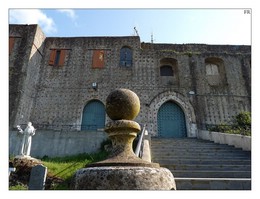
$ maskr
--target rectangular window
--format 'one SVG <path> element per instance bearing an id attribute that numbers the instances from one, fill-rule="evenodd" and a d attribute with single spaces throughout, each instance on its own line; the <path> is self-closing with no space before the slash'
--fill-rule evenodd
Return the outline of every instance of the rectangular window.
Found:
<path id="1" fill-rule="evenodd" d="M 104 68 L 105 65 L 104 60 L 104 50 L 95 50 L 93 51 L 92 64 L 92 68 Z"/>
<path id="2" fill-rule="evenodd" d="M 63 66 L 65 61 L 66 51 L 67 50 L 61 49 L 52 49 L 50 54 L 49 65 L 56 66 Z"/>
<path id="3" fill-rule="evenodd" d="M 15 38 L 13 37 L 9 37 L 9 56 L 12 52 L 14 47 Z"/>
<path id="4" fill-rule="evenodd" d="M 132 65 L 132 50 L 128 47 L 123 47 L 122 49 L 121 47 L 120 54 L 120 66 L 127 67 L 131 67 Z"/>

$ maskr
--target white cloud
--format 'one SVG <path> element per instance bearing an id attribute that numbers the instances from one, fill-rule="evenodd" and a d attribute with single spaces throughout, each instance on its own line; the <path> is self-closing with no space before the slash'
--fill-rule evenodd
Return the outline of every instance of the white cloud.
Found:
<path id="1" fill-rule="evenodd" d="M 68 17 L 74 20 L 77 16 L 76 15 L 74 10 L 70 9 L 58 9 L 57 11 L 61 13 L 65 13 Z"/>
<path id="2" fill-rule="evenodd" d="M 10 9 L 9 12 L 9 23 L 12 24 L 36 24 L 40 25 L 42 29 L 46 34 L 51 33 L 57 32 L 55 24 L 52 18 L 50 18 L 40 10 L 38 9 Z"/>

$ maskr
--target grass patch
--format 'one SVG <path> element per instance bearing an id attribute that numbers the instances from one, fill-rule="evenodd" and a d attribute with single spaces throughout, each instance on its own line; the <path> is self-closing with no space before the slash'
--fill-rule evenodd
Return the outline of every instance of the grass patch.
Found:
<path id="1" fill-rule="evenodd" d="M 78 169 L 82 168 L 86 165 L 91 163 L 100 161 L 106 158 L 108 154 L 106 152 L 102 151 L 102 152 L 92 154 L 88 154 L 84 153 L 76 155 L 63 157 L 56 157 L 54 158 L 44 157 L 41 159 L 44 165 L 48 168 L 48 172 L 52 174 L 65 180 L 69 179 Z"/>
<path id="2" fill-rule="evenodd" d="M 11 186 L 10 185 L 9 190 L 28 190 L 28 187 L 25 185 L 16 185 L 15 186 Z"/>
<path id="3" fill-rule="evenodd" d="M 107 157 L 108 153 L 104 151 L 102 151 L 98 153 L 88 154 L 85 153 L 71 156 L 50 158 L 46 157 L 45 156 L 42 160 L 43 164 L 48 168 L 48 174 L 53 177 L 57 177 L 62 179 L 63 181 L 60 183 L 54 183 L 51 185 L 51 189 L 58 190 L 68 190 L 71 179 L 77 170 L 83 168 L 88 164 L 95 162 L 97 162 L 103 160 Z"/>
<path id="4" fill-rule="evenodd" d="M 88 164 L 100 161 L 106 159 L 109 153 L 103 150 L 97 153 L 90 154 L 84 153 L 76 155 L 69 156 L 63 157 L 57 157 L 51 158 L 46 156 L 42 158 L 39 158 L 44 166 L 46 166 L 48 172 L 46 180 L 45 190 L 69 190 L 70 184 L 71 179 L 77 170 L 83 168 Z M 9 187 L 9 190 L 28 190 L 28 182 L 21 182 L 18 184 L 16 184 Z M 23 176 L 12 175 L 20 178 Z M 17 181 L 19 180 L 13 179 L 11 180 L 13 181 Z"/>

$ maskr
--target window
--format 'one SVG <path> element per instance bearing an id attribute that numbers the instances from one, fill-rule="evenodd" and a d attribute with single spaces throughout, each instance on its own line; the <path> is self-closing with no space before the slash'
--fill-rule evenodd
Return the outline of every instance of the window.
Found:
<path id="1" fill-rule="evenodd" d="M 49 61 L 49 65 L 56 66 L 63 66 L 65 61 L 66 51 L 67 50 L 61 49 L 52 49 L 51 52 Z"/>
<path id="2" fill-rule="evenodd" d="M 160 67 L 160 76 L 173 76 L 173 71 L 172 66 L 168 65 L 164 65 Z"/>
<path id="3" fill-rule="evenodd" d="M 205 59 L 205 72 L 207 81 L 210 87 L 211 86 L 215 86 L 213 87 L 227 85 L 227 81 L 225 71 L 224 61 L 220 58 L 216 57 L 209 57 Z"/>
<path id="4" fill-rule="evenodd" d="M 59 50 L 57 50 L 56 53 L 54 65 L 57 66 L 59 65 L 60 57 L 61 51 Z"/>
<path id="5" fill-rule="evenodd" d="M 132 50 L 128 47 L 123 47 L 122 49 L 121 47 L 120 54 L 120 66 L 129 67 L 133 66 L 132 65 Z"/>
<path id="6" fill-rule="evenodd" d="M 11 54 L 14 47 L 15 38 L 13 37 L 9 37 L 9 54 Z"/>
<path id="7" fill-rule="evenodd" d="M 104 68 L 105 63 L 104 62 L 104 50 L 94 50 L 92 60 L 92 68 Z"/>
<path id="8" fill-rule="evenodd" d="M 206 65 L 206 75 L 219 75 L 218 65 L 214 64 L 209 64 L 211 63 L 207 64 Z"/>

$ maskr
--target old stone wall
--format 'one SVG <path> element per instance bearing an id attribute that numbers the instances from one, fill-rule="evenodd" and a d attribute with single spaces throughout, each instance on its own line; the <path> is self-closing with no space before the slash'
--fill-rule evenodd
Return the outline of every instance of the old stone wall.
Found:
<path id="1" fill-rule="evenodd" d="M 44 130 L 36 130 L 36 134 L 33 136 L 32 140 L 31 151 L 30 156 L 35 157 L 41 158 L 44 156 L 55 157 L 59 157 L 79 154 L 82 153 L 89 153 L 89 154 L 97 152 L 101 148 L 101 143 L 107 139 L 106 133 L 102 132 L 95 132 L 73 131 L 66 131 Z M 10 131 L 9 136 L 9 155 L 12 156 L 20 155 L 20 152 L 22 140 L 22 135 L 18 134 L 18 131 Z"/>
<path id="2" fill-rule="evenodd" d="M 83 108 L 89 101 L 96 99 L 105 104 L 106 98 L 111 91 L 117 88 L 127 88 L 133 90 L 139 96 L 141 103 L 141 112 L 135 120 L 141 124 L 147 123 L 149 132 L 153 135 L 157 136 L 157 113 L 160 106 L 168 100 L 173 101 L 181 107 L 185 115 L 188 136 L 196 136 L 197 128 L 202 129 L 208 125 L 212 125 L 227 122 L 235 115 L 241 111 L 250 111 L 251 107 L 250 101 L 251 89 L 251 50 L 250 46 L 191 44 L 163 44 L 141 43 L 140 38 L 135 36 L 125 37 L 86 37 L 64 38 L 44 38 L 38 35 L 39 41 L 45 40 L 39 51 L 31 65 L 38 67 L 28 69 L 28 75 L 36 73 L 40 74 L 34 79 L 37 86 L 31 86 L 27 90 L 33 98 L 33 106 L 24 103 L 23 107 L 33 107 L 27 112 L 14 109 L 17 115 L 24 113 L 24 120 L 17 118 L 17 123 L 22 123 L 29 119 L 35 124 L 56 125 L 68 125 L 81 126 Z M 54 66 L 49 64 L 51 54 L 54 49 L 65 50 L 65 57 L 63 66 Z M 120 66 L 120 52 L 123 47 L 129 47 L 132 52 L 132 66 Z M 102 51 L 102 67 L 93 67 L 95 52 Z M 164 65 L 171 65 L 173 76 L 162 76 L 159 68 Z M 97 89 L 92 88 L 92 83 L 97 83 Z M 218 66 L 217 71 L 207 67 Z M 22 101 L 32 101 L 31 98 L 25 99 Z M 27 86 L 26 81 L 22 85 Z"/>
<path id="3" fill-rule="evenodd" d="M 36 25 L 16 25 L 10 26 L 9 33 L 9 37 L 13 39 L 14 41 L 12 49 L 10 53 L 9 62 L 9 102 L 10 100 L 9 108 L 9 112 L 10 116 L 9 118 L 10 126 L 15 126 L 20 123 L 25 123 L 29 121 L 31 116 L 31 111 L 34 104 L 35 97 L 37 92 L 37 87 L 39 76 L 39 71 L 41 63 L 42 57 L 43 44 L 45 37 L 43 33 L 40 28 Z"/>

